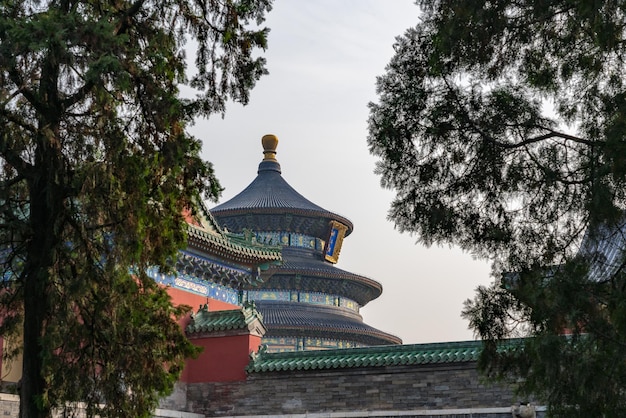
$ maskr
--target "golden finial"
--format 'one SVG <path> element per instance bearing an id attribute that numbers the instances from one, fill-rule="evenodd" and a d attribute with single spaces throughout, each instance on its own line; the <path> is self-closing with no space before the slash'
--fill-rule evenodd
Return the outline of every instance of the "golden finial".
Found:
<path id="1" fill-rule="evenodd" d="M 264 161 L 276 161 L 276 150 L 278 143 L 278 137 L 272 134 L 267 134 L 262 137 L 262 145 L 264 149 L 263 154 L 264 152 Z"/>

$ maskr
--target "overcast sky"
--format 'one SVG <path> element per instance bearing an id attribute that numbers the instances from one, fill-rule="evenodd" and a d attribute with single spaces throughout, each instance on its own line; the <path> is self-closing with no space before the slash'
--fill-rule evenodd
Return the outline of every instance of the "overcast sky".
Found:
<path id="1" fill-rule="evenodd" d="M 368 102 L 376 100 L 375 78 L 382 74 L 393 53 L 394 38 L 418 22 L 418 9 L 410 0 L 277 0 L 266 22 L 270 28 L 269 47 L 265 54 L 270 74 L 261 79 L 253 91 L 249 106 L 230 104 L 223 120 L 219 117 L 200 121 L 192 128 L 192 133 L 203 141 L 203 156 L 213 163 L 220 181 L 225 188 L 220 203 L 236 195 L 253 180 L 262 157 L 261 137 L 269 132 L 279 137 L 277 158 L 288 183 L 314 203 L 350 219 L 354 225 L 354 231 L 344 242 L 337 267 L 378 280 L 383 286 L 383 295 L 360 310 L 365 322 L 382 330 L 400 336 L 406 344 L 474 339 L 460 313 L 465 299 L 473 297 L 476 286 L 491 282 L 489 265 L 455 249 L 434 247 L 428 248 L 416 244 L 416 238 L 396 231 L 386 217 L 394 192 L 380 188 L 380 179 L 374 173 L 376 159 L 369 154 L 366 141 L 367 135 Z"/>

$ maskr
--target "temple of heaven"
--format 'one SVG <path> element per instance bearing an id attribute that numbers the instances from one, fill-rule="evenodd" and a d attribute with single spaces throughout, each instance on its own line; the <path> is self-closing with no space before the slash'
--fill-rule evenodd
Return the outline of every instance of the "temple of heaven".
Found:
<path id="1" fill-rule="evenodd" d="M 277 136 L 265 135 L 262 139 L 264 158 L 259 165 L 257 177 L 241 192 L 230 200 L 212 208 L 211 213 L 222 227 L 232 233 L 244 234 L 258 243 L 282 246 L 282 262 L 263 283 L 242 288 L 242 299 L 255 302 L 267 331 L 263 339 L 269 352 L 310 350 L 401 344 L 401 340 L 397 337 L 364 324 L 359 309 L 382 294 L 382 286 L 372 279 L 334 267 L 338 259 L 343 241 L 353 230 L 352 222 L 313 203 L 301 195 L 283 179 L 280 165 L 276 159 Z"/>

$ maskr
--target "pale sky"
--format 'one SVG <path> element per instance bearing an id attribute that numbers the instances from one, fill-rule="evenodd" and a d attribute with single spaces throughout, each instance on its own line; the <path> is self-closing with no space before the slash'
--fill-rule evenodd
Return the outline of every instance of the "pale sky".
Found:
<path id="1" fill-rule="evenodd" d="M 191 132 L 203 141 L 203 157 L 213 163 L 218 177 L 225 188 L 220 203 L 232 198 L 253 180 L 262 157 L 261 137 L 269 132 L 279 137 L 277 157 L 287 182 L 312 202 L 350 219 L 354 225 L 354 232 L 345 239 L 337 267 L 375 279 L 383 285 L 383 294 L 360 310 L 365 323 L 401 337 L 405 343 L 418 343 L 468 340 L 474 338 L 460 314 L 465 299 L 472 298 L 476 287 L 491 282 L 489 265 L 455 249 L 433 247 L 429 248 L 416 244 L 417 238 L 398 232 L 386 217 L 394 192 L 380 188 L 380 178 L 374 174 L 376 159 L 368 153 L 367 141 L 368 102 L 376 100 L 375 78 L 382 74 L 393 53 L 394 38 L 418 22 L 418 8 L 410 0 L 276 0 L 267 20 L 267 26 L 271 28 L 268 50 L 264 53 L 270 74 L 262 78 L 252 92 L 249 106 L 229 104 L 224 120 L 218 116 L 198 122 Z M 208 202 L 209 209 L 216 204 Z"/>

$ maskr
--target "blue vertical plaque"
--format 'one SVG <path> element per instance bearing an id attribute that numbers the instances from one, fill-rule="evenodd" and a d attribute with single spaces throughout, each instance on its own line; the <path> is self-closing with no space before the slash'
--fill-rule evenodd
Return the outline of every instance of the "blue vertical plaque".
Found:
<path id="1" fill-rule="evenodd" d="M 328 238 L 326 242 L 325 253 L 325 259 L 333 263 L 337 263 L 343 240 L 348 227 L 336 221 L 331 221 L 330 226 L 330 230 Z"/>

